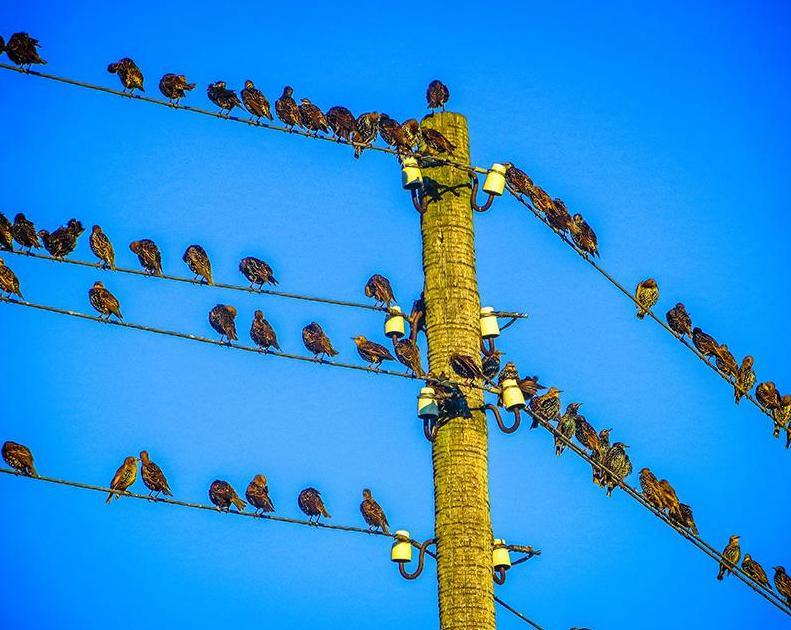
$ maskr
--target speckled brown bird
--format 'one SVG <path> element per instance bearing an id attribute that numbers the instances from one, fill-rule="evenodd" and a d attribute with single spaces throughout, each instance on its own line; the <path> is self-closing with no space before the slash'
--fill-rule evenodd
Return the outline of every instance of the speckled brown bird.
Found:
<path id="1" fill-rule="evenodd" d="M 320 130 L 325 133 L 329 131 L 329 124 L 326 116 L 319 107 L 314 104 L 307 98 L 302 98 L 298 108 L 301 123 L 304 128 L 317 134 Z"/>
<path id="2" fill-rule="evenodd" d="M 301 510 L 308 516 L 310 522 L 315 516 L 315 522 L 318 523 L 320 517 L 331 518 L 325 506 L 319 491 L 312 487 L 309 487 L 302 490 L 298 496 L 298 504 Z"/>
<path id="3" fill-rule="evenodd" d="M 293 129 L 296 126 L 300 126 L 301 122 L 299 109 L 296 102 L 293 98 L 293 88 L 290 86 L 285 86 L 282 94 L 275 102 L 275 112 L 279 119 L 288 127 Z"/>
<path id="4" fill-rule="evenodd" d="M 767 381 L 758 384 L 756 387 L 755 394 L 757 401 L 766 408 L 770 410 L 781 407 L 781 396 L 773 381 Z"/>
<path id="5" fill-rule="evenodd" d="M 238 495 L 234 489 L 227 481 L 221 480 L 214 480 L 210 486 L 209 491 L 209 497 L 212 503 L 222 511 L 229 512 L 232 504 L 240 512 L 244 511 L 246 504 Z"/>
<path id="6" fill-rule="evenodd" d="M 478 362 L 473 356 L 462 353 L 451 353 L 449 360 L 450 366 L 457 375 L 467 380 L 469 384 L 478 379 L 486 379 Z"/>
<path id="7" fill-rule="evenodd" d="M 0 212 L 0 250 L 13 251 L 13 243 L 12 224 L 4 213 Z"/>
<path id="8" fill-rule="evenodd" d="M 457 147 L 438 130 L 428 127 L 421 127 L 421 137 L 427 149 L 434 154 L 453 154 Z"/>
<path id="9" fill-rule="evenodd" d="M 780 402 L 779 406 L 772 409 L 771 411 L 774 425 L 773 434 L 775 438 L 778 438 L 781 429 L 785 429 L 787 433 L 791 430 L 791 394 L 787 394 L 780 397 Z M 788 443 L 785 447 L 788 448 Z"/>
<path id="10" fill-rule="evenodd" d="M 558 432 L 569 441 L 573 438 L 577 428 L 577 420 L 579 416 L 578 411 L 582 403 L 573 402 L 568 404 L 564 413 L 558 418 L 557 425 Z M 556 435 L 553 435 L 553 438 L 556 456 L 560 456 L 566 447 L 566 443 Z"/>
<path id="11" fill-rule="evenodd" d="M 106 289 L 101 281 L 96 281 L 88 292 L 89 300 L 92 307 L 99 313 L 101 318 L 105 318 L 109 320 L 113 315 L 120 320 L 124 320 L 120 310 L 120 301 L 107 289 Z"/>
<path id="12" fill-rule="evenodd" d="M 421 295 L 413 302 L 409 317 L 407 319 L 410 325 L 410 338 L 413 342 L 417 341 L 418 332 L 422 332 L 426 333 L 427 329 L 426 316 L 426 308 L 424 295 L 421 291 Z"/>
<path id="13" fill-rule="evenodd" d="M 217 81 L 207 86 L 207 96 L 212 103 L 219 107 L 219 113 L 228 116 L 233 108 L 242 106 L 240 99 L 234 91 L 226 87 L 226 81 Z"/>
<path id="14" fill-rule="evenodd" d="M 400 135 L 403 143 L 401 148 L 403 153 L 412 153 L 417 149 L 421 138 L 421 134 L 419 122 L 415 118 L 411 119 L 408 119 L 401 124 Z"/>
<path id="15" fill-rule="evenodd" d="M 227 339 L 227 344 L 238 339 L 236 332 L 235 320 L 237 313 L 236 308 L 230 305 L 218 304 L 209 311 L 209 322 L 213 329 L 221 335 L 220 341 Z"/>
<path id="16" fill-rule="evenodd" d="M 22 474 L 27 476 L 38 477 L 38 474 L 35 468 L 33 456 L 30 450 L 24 445 L 11 441 L 7 441 L 3 443 L 1 451 L 3 459 L 11 468 Z"/>
<path id="17" fill-rule="evenodd" d="M 434 79 L 428 85 L 426 95 L 427 105 L 429 109 L 433 110 L 441 108 L 444 112 L 445 106 L 450 96 L 448 87 L 439 80 Z"/>
<path id="18" fill-rule="evenodd" d="M 253 341 L 263 352 L 268 352 L 269 348 L 274 348 L 279 351 L 281 350 L 273 327 L 264 316 L 262 310 L 255 311 L 250 331 L 250 336 Z"/>
<path id="19" fill-rule="evenodd" d="M 662 499 L 662 490 L 656 477 L 649 468 L 645 467 L 640 470 L 639 479 L 642 493 L 647 502 L 662 512 L 664 505 Z"/>
<path id="20" fill-rule="evenodd" d="M 7 293 L 8 297 L 15 294 L 24 300 L 24 297 L 21 291 L 19 281 L 15 273 L 10 268 L 6 266 L 4 260 L 0 259 L 0 295 L 5 296 Z"/>
<path id="21" fill-rule="evenodd" d="M 599 451 L 600 445 L 599 437 L 594 428 L 584 417 L 580 416 L 577 420 L 577 427 L 575 433 L 575 437 L 582 446 L 591 452 Z"/>
<path id="22" fill-rule="evenodd" d="M 365 296 L 374 298 L 377 304 L 389 306 L 394 300 L 394 296 L 391 284 L 387 278 L 380 274 L 373 274 L 366 283 L 364 289 Z"/>
<path id="23" fill-rule="evenodd" d="M 720 562 L 719 567 L 719 571 L 717 576 L 717 580 L 723 580 L 724 576 L 731 573 L 732 568 L 738 566 L 741 555 L 741 551 L 739 541 L 741 536 L 733 535 L 729 537 L 729 541 L 722 553 L 723 558 Z"/>
<path id="24" fill-rule="evenodd" d="M 659 481 L 660 492 L 660 496 L 662 503 L 662 507 L 667 510 L 669 516 L 676 520 L 680 520 L 681 516 L 680 509 L 680 503 L 676 492 L 668 480 L 664 479 Z"/>
<path id="25" fill-rule="evenodd" d="M 746 355 L 743 359 L 737 371 L 734 381 L 734 395 L 735 403 L 738 404 L 743 396 L 750 391 L 755 384 L 756 379 L 756 375 L 753 368 L 754 360 L 751 355 Z"/>
<path id="26" fill-rule="evenodd" d="M 400 123 L 386 114 L 384 113 L 379 115 L 378 124 L 379 133 L 383 141 L 390 147 L 397 147 L 400 142 L 402 141 Z"/>
<path id="27" fill-rule="evenodd" d="M 607 496 L 611 496 L 612 492 L 618 484 L 627 478 L 632 473 L 632 464 L 626 452 L 628 446 L 621 442 L 615 442 L 607 451 L 602 460 L 603 465 L 611 472 L 602 471 L 602 481 L 606 488 Z"/>
<path id="28" fill-rule="evenodd" d="M 691 337 L 694 345 L 701 354 L 707 359 L 716 355 L 716 351 L 719 345 L 713 337 L 698 327 L 693 328 Z"/>
<path id="29" fill-rule="evenodd" d="M 554 203 L 551 197 L 544 189 L 537 185 L 533 185 L 528 191 L 528 195 L 536 209 L 543 213 L 551 212 L 554 208 Z"/>
<path id="30" fill-rule="evenodd" d="M 160 276 L 163 274 L 162 267 L 161 254 L 156 244 L 151 239 L 143 239 L 130 242 L 129 249 L 136 254 L 141 265 L 147 273 Z"/>
<path id="31" fill-rule="evenodd" d="M 721 344 L 716 348 L 715 357 L 716 365 L 719 370 L 727 376 L 735 378 L 737 374 L 739 367 L 733 355 L 729 350 L 727 344 Z"/>
<path id="32" fill-rule="evenodd" d="M 781 566 L 773 567 L 774 572 L 774 583 L 778 593 L 784 598 L 786 599 L 786 603 L 791 607 L 791 579 L 786 572 L 785 568 Z"/>
<path id="33" fill-rule="evenodd" d="M 152 462 L 148 452 L 144 450 L 140 452 L 141 470 L 141 477 L 145 486 L 150 490 L 149 495 L 158 496 L 161 494 L 168 496 L 173 496 L 166 478 L 160 467 L 156 463 Z"/>
<path id="34" fill-rule="evenodd" d="M 329 338 L 324 332 L 320 325 L 316 322 L 312 322 L 303 328 L 302 335 L 303 342 L 307 350 L 313 354 L 315 359 L 324 356 L 332 357 L 337 355 L 338 351 L 334 349 Z"/>
<path id="35" fill-rule="evenodd" d="M 106 502 L 108 504 L 115 498 L 120 498 L 122 492 L 126 492 L 135 483 L 137 476 L 137 466 L 138 458 L 131 456 L 127 456 L 122 464 L 115 473 L 110 484 L 111 491 L 108 495 Z"/>
<path id="36" fill-rule="evenodd" d="M 110 240 L 99 225 L 93 225 L 89 240 L 90 249 L 93 253 L 101 262 L 101 267 L 106 268 L 115 269 L 115 260 L 114 249 Z"/>
<path id="37" fill-rule="evenodd" d="M 173 104 L 178 104 L 180 100 L 186 96 L 186 92 L 194 89 L 197 84 L 188 82 L 185 75 L 181 75 L 169 73 L 162 76 L 158 86 L 161 93 Z"/>
<path id="38" fill-rule="evenodd" d="M 495 349 L 494 351 L 482 353 L 481 360 L 482 371 L 485 378 L 491 382 L 496 377 L 500 371 L 501 361 L 500 357 L 505 353 Z"/>
<path id="39" fill-rule="evenodd" d="M 597 237 L 592 229 L 579 213 L 573 215 L 570 227 L 570 231 L 572 239 L 579 249 L 588 254 L 599 257 Z"/>
<path id="40" fill-rule="evenodd" d="M 389 524 L 385 513 L 379 504 L 372 496 L 370 489 L 363 489 L 363 500 L 360 505 L 360 510 L 365 521 L 370 527 L 371 531 L 378 528 L 385 534 L 389 536 L 390 532 L 388 528 Z"/>
<path id="41" fill-rule="evenodd" d="M 383 361 L 396 360 L 386 347 L 377 343 L 366 339 L 366 337 L 360 335 L 352 338 L 354 341 L 358 352 L 362 359 L 367 362 L 372 366 L 380 366 Z"/>
<path id="42" fill-rule="evenodd" d="M 535 429 L 539 424 L 539 419 L 548 422 L 556 419 L 560 412 L 561 403 L 559 394 L 562 392 L 552 385 L 545 394 L 533 397 L 530 401 L 528 407 L 531 414 L 534 418 L 530 428 Z"/>
<path id="43" fill-rule="evenodd" d="M 250 80 L 246 80 L 244 88 L 241 91 L 241 95 L 244 106 L 251 115 L 251 119 L 259 120 L 263 117 L 273 121 L 270 104 L 267 98 L 260 90 L 255 87 L 254 83 Z"/>
<path id="44" fill-rule="evenodd" d="M 30 68 L 34 64 L 42 65 L 47 63 L 40 55 L 37 49 L 41 47 L 39 41 L 25 32 L 18 32 L 13 34 L 5 45 L 5 51 L 11 61 L 18 66 Z"/>
<path id="45" fill-rule="evenodd" d="M 107 71 L 112 74 L 116 74 L 124 88 L 130 95 L 137 89 L 144 93 L 144 78 L 142 72 L 133 60 L 129 57 L 125 57 L 114 63 L 110 63 L 107 67 Z"/>
<path id="46" fill-rule="evenodd" d="M 16 242 L 21 246 L 29 251 L 33 248 L 40 248 L 41 246 L 37 232 L 33 223 L 27 219 L 23 213 L 17 213 L 12 226 L 12 234 Z"/>
<path id="47" fill-rule="evenodd" d="M 545 211 L 545 215 L 547 220 L 554 229 L 561 233 L 566 233 L 570 231 L 571 227 L 572 218 L 564 202 L 560 198 L 555 198 L 550 205 Z"/>
<path id="48" fill-rule="evenodd" d="M 612 429 L 607 428 L 601 430 L 596 437 L 595 449 L 591 453 L 591 457 L 594 463 L 604 462 L 603 461 L 610 449 L 610 441 L 609 437 Z M 597 465 L 592 465 L 592 479 L 593 483 L 600 486 L 604 485 L 604 471 Z"/>
<path id="49" fill-rule="evenodd" d="M 250 283 L 251 288 L 256 284 L 260 289 L 265 284 L 277 285 L 278 283 L 273 274 L 272 268 L 264 261 L 255 257 L 249 256 L 244 258 L 240 261 L 239 268 L 240 272 L 245 276 Z"/>
<path id="50" fill-rule="evenodd" d="M 187 247 L 181 259 L 186 263 L 188 267 L 196 276 L 203 278 L 209 286 L 214 284 L 212 276 L 212 269 L 210 260 L 205 250 L 201 245 L 193 244 Z"/>
<path id="51" fill-rule="evenodd" d="M 248 503 L 255 508 L 256 513 L 260 514 L 274 512 L 275 508 L 269 494 L 266 476 L 262 474 L 256 474 L 250 482 L 247 487 L 245 494 Z"/>
<path id="52" fill-rule="evenodd" d="M 375 112 L 369 112 L 361 114 L 356 120 L 355 130 L 352 136 L 351 141 L 355 143 L 355 158 L 359 158 L 365 148 L 370 145 L 376 140 L 378 133 L 379 113 Z"/>
<path id="53" fill-rule="evenodd" d="M 666 313 L 666 320 L 671 330 L 681 337 L 692 335 L 692 321 L 690 316 L 686 310 L 684 304 L 679 302 Z"/>
<path id="54" fill-rule="evenodd" d="M 528 195 L 534 185 L 532 179 L 523 171 L 509 162 L 504 163 L 506 170 L 505 177 L 508 184 L 517 194 Z"/>
<path id="55" fill-rule="evenodd" d="M 62 259 L 74 250 L 76 247 L 77 240 L 72 231 L 64 227 L 59 227 L 53 233 L 43 229 L 39 230 L 38 234 L 47 252 L 53 257 Z"/>
<path id="56" fill-rule="evenodd" d="M 656 280 L 651 278 L 642 281 L 637 285 L 635 293 L 635 298 L 637 302 L 637 318 L 642 320 L 659 300 L 659 290 Z"/>
<path id="57" fill-rule="evenodd" d="M 356 129 L 356 119 L 350 110 L 343 106 L 334 106 L 329 108 L 326 114 L 326 119 L 329 126 L 334 135 L 338 138 L 346 141 L 350 141 Z"/>
<path id="58" fill-rule="evenodd" d="M 741 567 L 745 574 L 746 574 L 756 582 L 761 585 L 770 590 L 772 588 L 766 573 L 762 566 L 757 561 L 753 560 L 750 554 L 746 553 L 742 561 Z"/>
<path id="59" fill-rule="evenodd" d="M 421 357 L 419 348 L 416 343 L 409 338 L 404 338 L 394 341 L 394 352 L 397 360 L 407 367 L 418 377 L 422 377 L 424 373 L 421 363 Z"/>
<path id="60" fill-rule="evenodd" d="M 694 534 L 698 536 L 699 532 L 694 519 L 692 508 L 688 504 L 680 503 L 679 506 L 679 514 L 680 512 L 679 524 L 692 532 Z"/>

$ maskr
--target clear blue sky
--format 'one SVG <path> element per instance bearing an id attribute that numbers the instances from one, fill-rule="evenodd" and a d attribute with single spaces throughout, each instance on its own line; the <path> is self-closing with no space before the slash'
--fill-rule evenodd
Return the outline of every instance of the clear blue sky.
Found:
<path id="1" fill-rule="evenodd" d="M 638 9 L 630 3 L 457 4 L 453 16 L 439 3 L 364 8 L 339 1 L 324 6 L 247 3 L 50 3 L 27 1 L 0 6 L 3 36 L 25 29 L 41 40 L 49 71 L 116 87 L 105 65 L 127 54 L 140 63 L 150 95 L 164 72 L 183 72 L 200 86 L 185 102 L 204 107 L 206 83 L 221 79 L 237 90 L 250 77 L 274 100 L 286 82 L 323 108 L 343 103 L 357 113 L 377 109 L 400 119 L 424 114 L 424 86 L 438 76 L 451 87 L 450 108 L 468 115 L 476 164 L 512 160 L 590 221 L 599 235 L 603 264 L 629 286 L 650 275 L 660 281 L 662 311 L 683 299 L 695 320 L 738 354 L 754 353 L 758 375 L 791 392 L 788 271 L 789 267 L 789 9 L 784 3 L 689 3 Z M 42 473 L 106 485 L 124 457 L 146 448 L 167 473 L 177 498 L 205 502 L 209 482 L 220 476 L 242 490 L 254 472 L 266 473 L 279 514 L 297 516 L 296 493 L 307 484 L 322 489 L 334 522 L 360 524 L 360 489 L 370 486 L 395 525 L 427 538 L 434 527 L 430 451 L 414 415 L 414 383 L 265 358 L 2 305 L 4 398 L 0 436 L 30 445 Z M 127 243 L 146 236 L 161 245 L 166 270 L 183 273 L 182 252 L 189 243 L 201 243 L 212 256 L 217 280 L 238 281 L 237 260 L 252 253 L 271 261 L 283 289 L 360 300 L 364 282 L 373 271 L 386 274 L 406 307 L 422 288 L 418 221 L 390 157 L 372 153 L 355 162 L 346 148 L 270 133 L 4 72 L 0 76 L 2 211 L 24 211 L 41 227 L 51 230 L 72 216 L 107 229 L 122 265 L 135 263 Z M 123 500 L 107 507 L 100 495 L 1 478 L 3 553 L 1 580 L 4 625 L 30 628 L 215 627 L 432 628 L 437 626 L 434 566 L 417 582 L 405 582 L 390 563 L 388 541 Z M 737 408 L 728 387 L 653 323 L 636 321 L 632 306 L 511 199 L 476 217 L 479 280 L 484 304 L 531 313 L 530 320 L 508 330 L 500 344 L 521 369 L 563 389 L 565 402 L 582 401 L 588 419 L 630 445 L 636 469 L 648 464 L 692 505 L 703 537 L 720 548 L 732 532 L 763 566 L 791 565 L 788 543 L 790 453 L 771 437 L 770 421 L 747 403 Z M 495 535 L 543 549 L 543 555 L 514 571 L 497 593 L 548 628 L 780 628 L 789 620 L 732 577 L 719 584 L 715 564 L 619 491 L 610 499 L 591 484 L 589 468 L 570 453 L 556 459 L 547 433 L 524 431 L 508 437 L 493 431 L 490 444 L 491 500 Z M 300 328 L 313 319 L 323 324 L 347 360 L 357 360 L 350 335 L 382 339 L 380 318 L 369 313 L 223 292 L 4 256 L 19 276 L 28 300 L 88 311 L 87 288 L 99 278 L 119 297 L 128 320 L 211 335 L 205 314 L 219 300 L 237 305 L 243 335 L 256 308 L 264 309 L 287 351 L 301 351 Z M 500 628 L 524 627 L 507 613 L 497 611 Z M 90 258 L 86 232 L 76 253 Z"/>

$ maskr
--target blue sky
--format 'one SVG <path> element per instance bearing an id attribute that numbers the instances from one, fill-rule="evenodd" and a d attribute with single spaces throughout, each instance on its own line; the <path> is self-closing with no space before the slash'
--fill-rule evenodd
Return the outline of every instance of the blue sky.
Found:
<path id="1" fill-rule="evenodd" d="M 323 108 L 343 103 L 357 113 L 377 109 L 399 119 L 422 115 L 427 81 L 441 77 L 451 88 L 450 108 L 468 115 L 475 163 L 512 160 L 591 222 L 599 237 L 603 265 L 630 287 L 649 275 L 659 280 L 662 311 L 683 299 L 695 321 L 739 354 L 753 353 L 759 377 L 791 391 L 788 282 L 789 58 L 789 11 L 785 3 L 697 3 L 638 8 L 630 3 L 474 4 L 374 7 L 337 2 L 312 6 L 198 3 L 51 3 L 5 2 L 0 8 L 3 36 L 25 29 L 41 40 L 48 71 L 116 87 L 105 65 L 127 54 L 139 63 L 152 96 L 163 72 L 183 72 L 200 86 L 185 102 L 205 107 L 205 85 L 220 78 L 238 90 L 249 77 L 273 100 L 287 82 Z M 209 483 L 220 476 L 241 489 L 256 472 L 266 473 L 279 514 L 297 516 L 296 495 L 307 484 L 321 488 L 334 522 L 360 524 L 360 491 L 370 486 L 395 525 L 427 538 L 434 524 L 430 450 L 414 417 L 415 383 L 239 353 L 0 305 L 6 347 L 0 364 L 5 385 L 0 437 L 29 444 L 42 473 L 105 485 L 125 456 L 146 448 L 165 471 L 178 498 L 205 502 Z M 50 231 L 72 216 L 102 225 L 115 243 L 119 264 L 134 264 L 128 242 L 146 236 L 161 245 L 165 270 L 184 273 L 181 253 L 193 241 L 208 249 L 218 280 L 237 282 L 239 258 L 256 254 L 271 262 L 284 290 L 361 300 L 364 281 L 375 271 L 390 277 L 399 301 L 407 307 L 421 288 L 419 225 L 391 157 L 371 153 L 355 162 L 346 148 L 254 129 L 3 72 L 0 76 L 2 211 L 25 213 Z M 193 626 L 364 628 L 436 628 L 436 587 L 433 566 L 416 582 L 405 582 L 389 562 L 386 540 L 121 500 L 107 507 L 100 495 L 0 478 L 4 563 L 0 584 L 7 627 L 96 628 Z M 765 566 L 789 565 L 787 476 L 791 452 L 772 439 L 769 420 L 747 404 L 735 407 L 728 387 L 653 323 L 635 320 L 633 307 L 510 198 L 475 220 L 481 302 L 531 315 L 502 335 L 501 346 L 522 370 L 564 390 L 564 402 L 582 401 L 587 419 L 629 444 L 636 469 L 648 464 L 693 506 L 702 537 L 721 548 L 731 533 L 742 534 L 742 548 Z M 788 620 L 734 578 L 716 582 L 716 565 L 619 491 L 610 499 L 591 484 L 589 468 L 570 453 L 556 459 L 547 433 L 490 434 L 491 515 L 497 537 L 542 548 L 544 555 L 514 570 L 496 593 L 548 628 L 780 628 Z M 205 314 L 219 301 L 236 305 L 243 334 L 255 309 L 263 308 L 287 351 L 301 352 L 300 328 L 313 319 L 323 324 L 346 360 L 357 360 L 350 335 L 382 339 L 380 318 L 370 313 L 204 289 L 6 256 L 31 301 L 88 311 L 87 288 L 99 278 L 119 297 L 128 320 L 211 335 Z M 510 614 L 498 610 L 499 628 L 523 628 Z M 90 258 L 86 234 L 78 245 L 79 258 Z"/>

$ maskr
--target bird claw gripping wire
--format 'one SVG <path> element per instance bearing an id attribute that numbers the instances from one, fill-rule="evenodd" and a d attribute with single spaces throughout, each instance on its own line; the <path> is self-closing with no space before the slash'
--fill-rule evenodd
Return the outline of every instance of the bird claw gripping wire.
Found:
<path id="1" fill-rule="evenodd" d="M 402 576 L 403 577 L 408 580 L 414 580 L 421 574 L 423 569 L 427 547 L 436 544 L 436 539 L 431 538 L 418 545 L 414 541 L 410 541 L 412 545 L 419 549 L 418 564 L 414 572 L 407 571 L 405 567 L 406 563 L 404 562 L 399 562 L 399 571 Z"/>
<path id="2" fill-rule="evenodd" d="M 512 411 L 514 417 L 514 421 L 512 425 L 508 426 L 505 425 L 498 407 L 492 404 L 485 404 L 483 409 L 492 413 L 500 430 L 504 433 L 511 434 L 517 431 L 521 422 L 521 415 L 519 407 L 515 407 Z"/>
<path id="3" fill-rule="evenodd" d="M 476 200 L 479 184 L 477 175 L 474 170 L 469 170 L 468 172 L 471 182 L 472 192 L 470 198 L 470 205 L 473 210 L 479 212 L 484 212 L 490 209 L 496 195 L 492 193 L 488 193 L 488 197 L 486 201 L 483 205 L 479 205 Z"/>

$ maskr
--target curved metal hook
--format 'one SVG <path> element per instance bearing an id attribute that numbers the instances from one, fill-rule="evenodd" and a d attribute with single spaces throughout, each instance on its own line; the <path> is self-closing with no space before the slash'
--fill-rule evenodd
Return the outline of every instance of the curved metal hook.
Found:
<path id="1" fill-rule="evenodd" d="M 425 213 L 427 206 L 427 199 L 425 195 L 421 194 L 420 189 L 413 188 L 410 192 L 413 205 L 418 212 L 422 215 Z"/>
<path id="2" fill-rule="evenodd" d="M 514 422 L 510 427 L 506 426 L 503 421 L 498 407 L 490 403 L 485 405 L 484 404 L 484 409 L 492 412 L 494 416 L 498 426 L 503 433 L 511 434 L 517 431 L 521 422 L 520 407 L 515 407 L 512 412 L 514 415 Z"/>
<path id="3" fill-rule="evenodd" d="M 491 193 L 488 193 L 488 197 L 486 201 L 483 205 L 478 205 L 476 200 L 479 184 L 477 175 L 472 171 L 469 172 L 472 183 L 472 193 L 470 199 L 470 204 L 472 209 L 478 212 L 485 212 L 490 208 L 494 200 L 495 195 Z"/>
<path id="4" fill-rule="evenodd" d="M 436 421 L 431 419 L 424 419 L 423 426 L 424 434 L 427 440 L 433 443 L 435 441 L 438 429 L 438 425 Z"/>
<path id="5" fill-rule="evenodd" d="M 496 349 L 494 337 L 490 337 L 486 339 L 481 338 L 481 352 L 489 357 L 495 353 Z"/>
<path id="6" fill-rule="evenodd" d="M 408 580 L 414 580 L 420 575 L 423 569 L 426 551 L 426 549 L 429 545 L 436 544 L 436 539 L 432 538 L 423 542 L 419 547 L 418 565 L 415 571 L 411 573 L 405 569 L 406 563 L 402 562 L 399 563 L 399 571 L 402 576 L 403 577 Z"/>
<path id="7" fill-rule="evenodd" d="M 496 584 L 501 585 L 505 583 L 506 579 L 506 571 L 505 567 L 497 567 L 493 569 L 493 579 Z"/>

